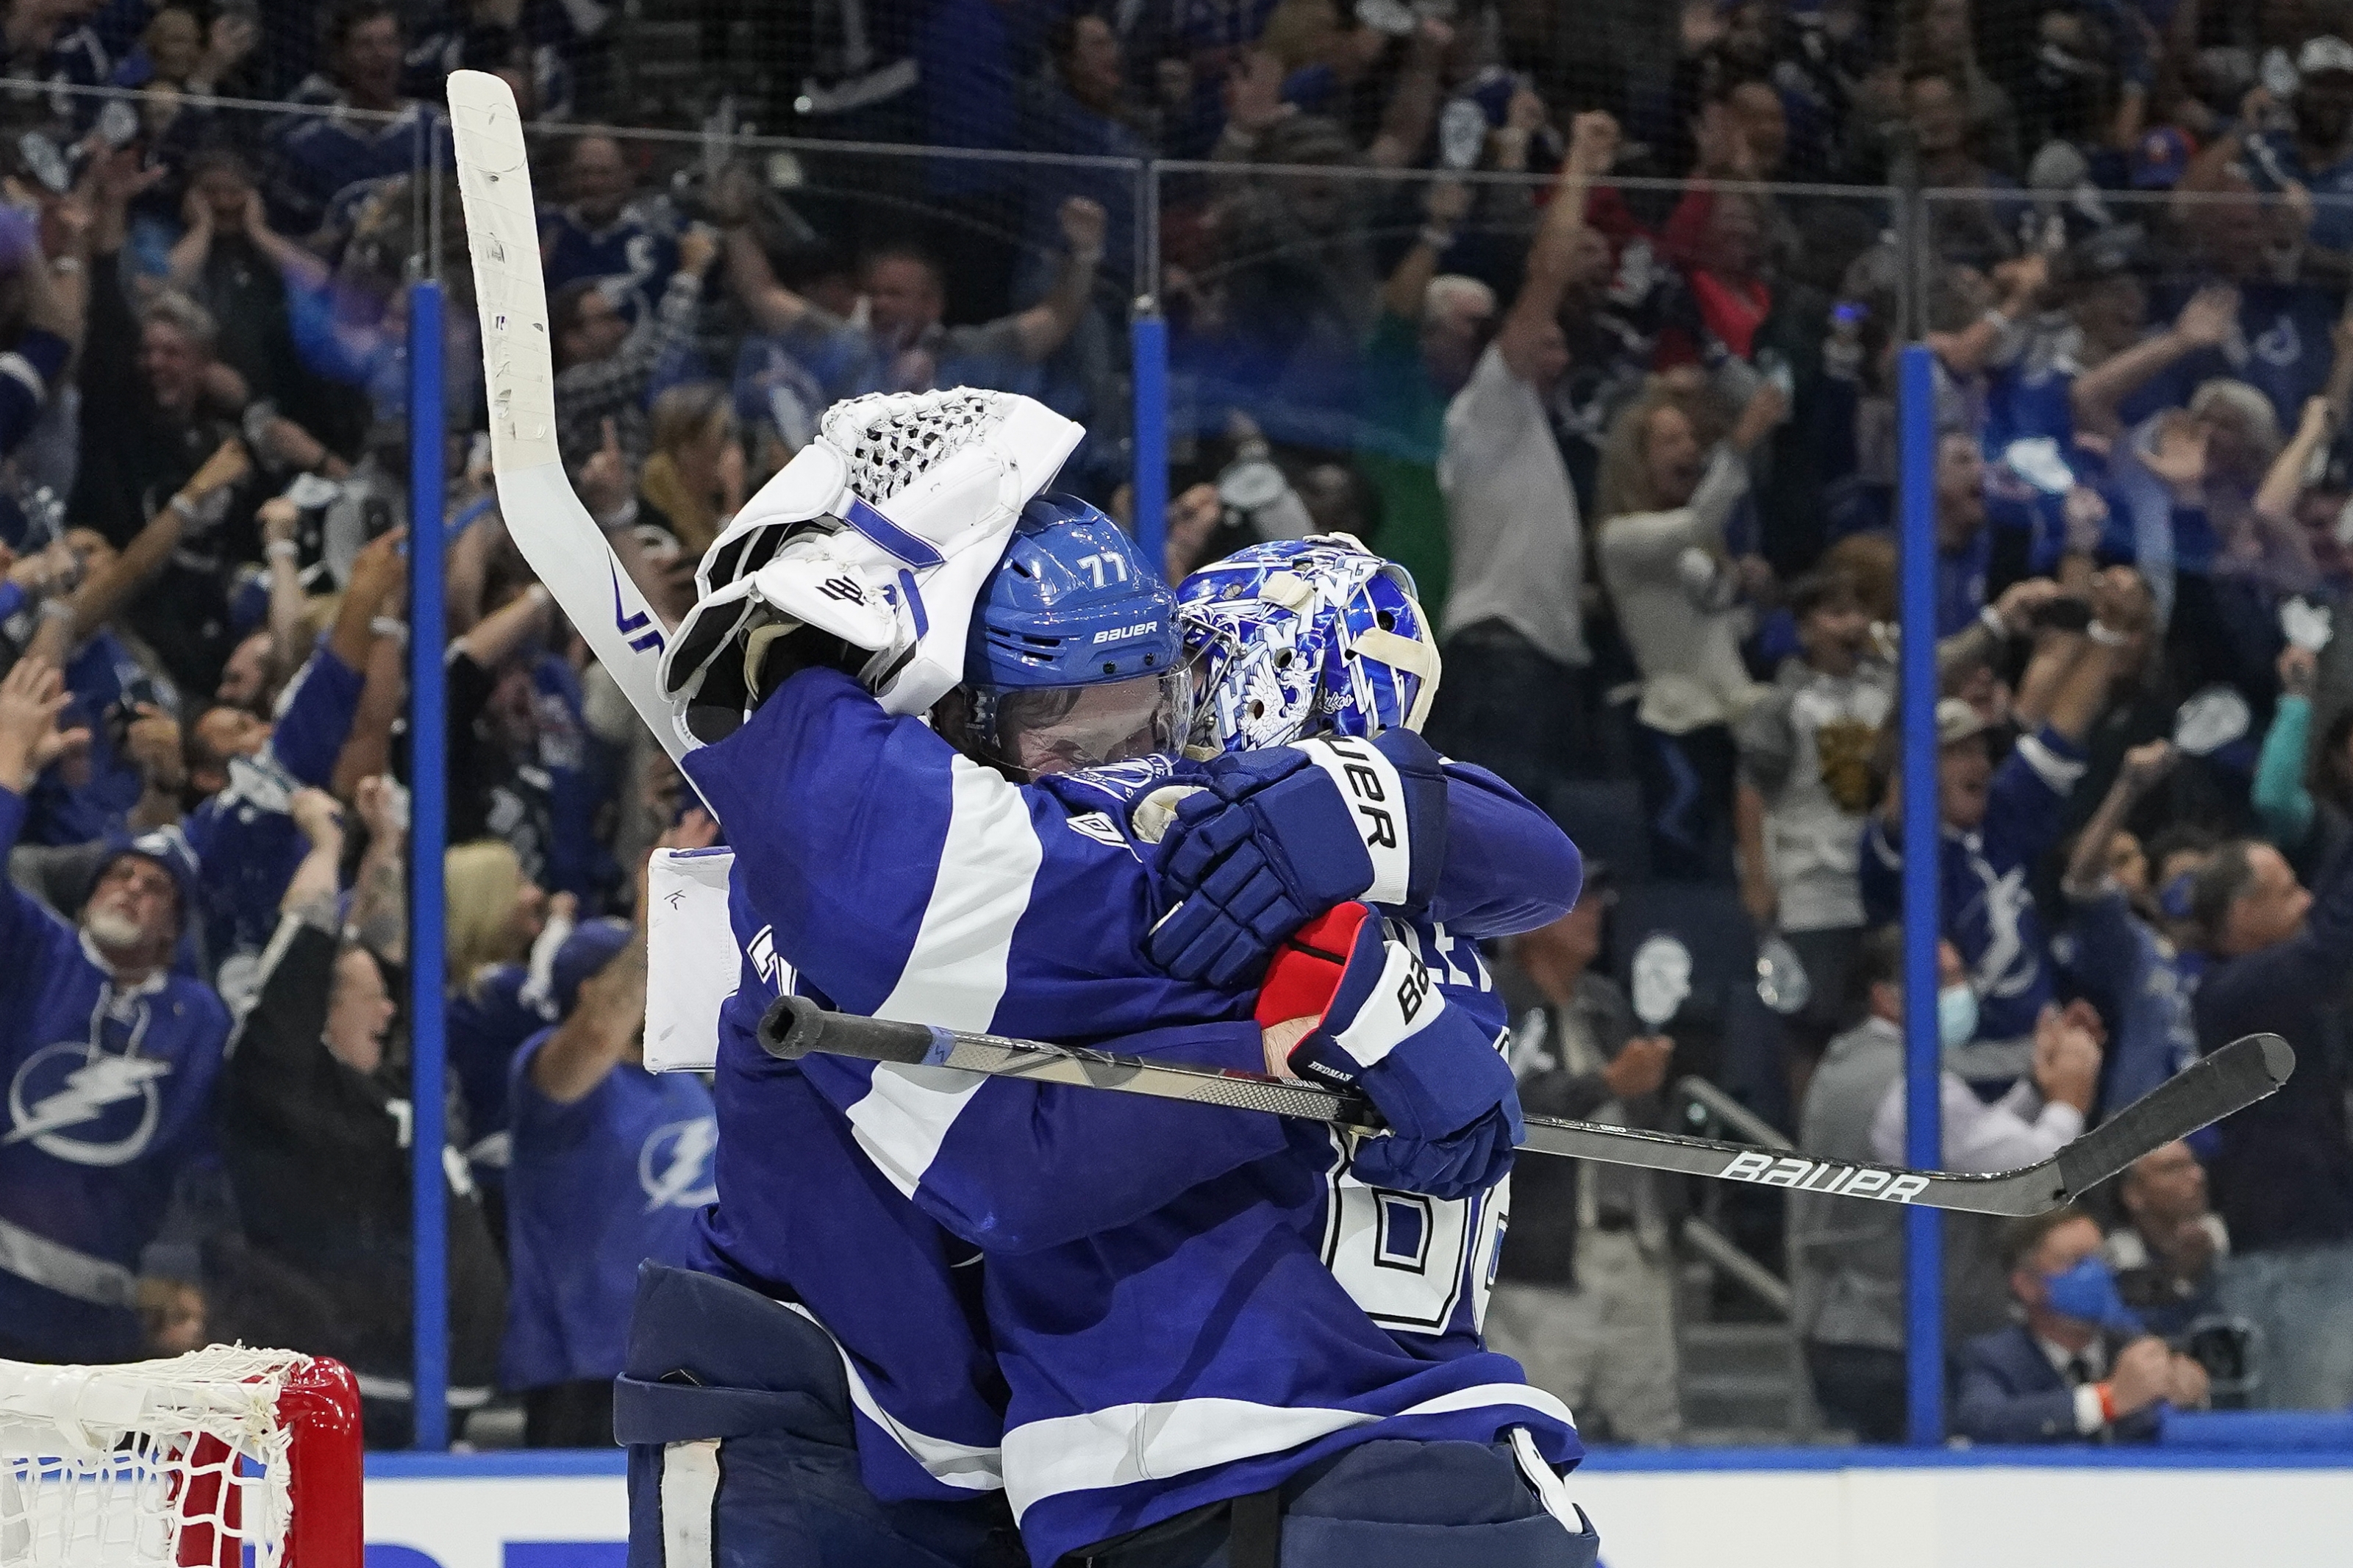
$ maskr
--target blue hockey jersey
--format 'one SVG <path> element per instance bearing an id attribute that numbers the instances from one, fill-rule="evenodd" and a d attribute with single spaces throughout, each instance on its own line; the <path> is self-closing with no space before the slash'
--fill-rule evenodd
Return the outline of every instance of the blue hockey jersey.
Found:
<path id="1" fill-rule="evenodd" d="M 1273 1119 L 913 1069 L 767 1059 L 749 1033 L 789 963 L 803 990 L 847 1011 L 1081 1042 L 1256 1070 L 1263 1057 L 1248 995 L 1220 993 L 1150 971 L 1139 947 L 1155 910 L 1145 854 L 1127 826 L 1129 805 L 1188 765 L 1151 762 L 1017 787 L 958 755 L 915 720 L 890 718 L 847 676 L 815 670 L 796 677 L 731 739 L 690 755 L 686 767 L 723 820 L 737 826 L 733 901 L 745 983 L 725 1010 L 719 1052 L 720 1203 L 704 1222 L 705 1263 L 773 1294 L 794 1296 L 842 1345 L 860 1416 L 894 1441 L 861 1448 L 868 1482 L 883 1497 L 940 1496 L 998 1483 L 1003 1402 L 989 1325 L 980 1317 L 976 1236 L 997 1250 L 1058 1248 L 1128 1225 L 1181 1224 L 1164 1213 L 1173 1199 L 1219 1182 L 1289 1253 L 1304 1205 L 1323 1226 L 1335 1160 L 1328 1144 L 1309 1160 Z M 1450 856 L 1430 908 L 1471 935 L 1530 928 L 1564 910 L 1577 888 L 1575 851 L 1542 815 L 1484 771 L 1449 763 Z M 1382 1415 L 1434 1400 L 1455 1412 L 1493 1403 L 1362 1375 L 1385 1352 L 1425 1367 L 1350 1310 L 1341 1316 L 1374 1360 L 1347 1365 L 1317 1419 L 1338 1421 L 1324 1446 L 1359 1439 Z M 1442 1373 L 1455 1394 L 1512 1378 L 1508 1362 Z M 1313 1405 L 1309 1392 L 1261 1367 L 1261 1398 Z M 1089 1410 L 1134 1401 L 1134 1383 L 1072 1396 Z M 1105 1506 L 1146 1508 L 1182 1491 L 1150 1485 Z M 1566 1412 L 1546 1430 L 1556 1457 L 1567 1458 Z M 1039 1528 L 1091 1538 L 1049 1508 Z M 1487 1426 L 1547 1424 L 1523 1407 Z M 1080 1180 L 1040 1180 L 1042 1163 L 1085 1173 Z M 1311 1246 L 1298 1266 L 1333 1278 Z M 1293 1435 L 1284 1464 L 1314 1458 Z M 1282 1176 L 1245 1174 L 1271 1161 Z"/>
<path id="2" fill-rule="evenodd" d="M 551 295 L 572 282 L 595 279 L 630 322 L 649 317 L 677 266 L 677 239 L 647 221 L 636 209 L 627 210 L 605 228 L 590 227 L 572 207 L 553 207 L 543 211 L 541 223 L 544 283 Z"/>
<path id="3" fill-rule="evenodd" d="M 236 954 L 259 954 L 278 925 L 280 901 L 308 848 L 287 810 L 288 800 L 300 786 L 327 787 L 355 717 L 365 678 L 322 645 L 280 696 L 270 740 L 259 755 L 229 759 L 229 784 L 190 813 L 185 830 L 200 865 L 199 885 L 206 953 L 216 969 Z"/>
<path id="4" fill-rule="evenodd" d="M 134 986 L 119 986 L 82 935 L 11 884 L 0 887 L 0 1068 L 5 1076 L 7 1125 L 0 1134 L 0 1337 L 58 1361 L 104 1362 L 135 1356 L 141 1343 L 134 1289 L 140 1254 L 164 1217 L 180 1169 L 211 1149 L 207 1108 L 229 1027 L 228 1013 L 209 987 L 168 969 Z M 23 797 L 0 788 L 0 859 L 15 845 L 26 811 Z"/>
<path id="5" fill-rule="evenodd" d="M 500 1373 L 501 1386 L 518 1391 L 565 1381 L 615 1378 L 624 1367 L 630 1309 L 639 1262 L 681 1263 L 690 1252 L 694 1214 L 715 1197 L 711 1170 L 717 1133 L 710 1092 L 691 1075 L 656 1076 L 634 1062 L 619 1062 L 592 1091 L 568 1105 L 552 1100 L 530 1080 L 530 1064 L 555 1030 L 540 1030 L 513 1058 L 508 1102 L 512 1108 L 512 1157 L 506 1182 L 510 1282 Z"/>
<path id="6" fill-rule="evenodd" d="M 1203 1504 L 1263 1489 L 1348 1446 L 1386 1439 L 1492 1441 L 1522 1426 L 1555 1465 L 1581 1455 L 1568 1409 L 1525 1382 L 1516 1363 L 1483 1350 L 1478 1334 L 1508 1215 L 1509 1183 L 1454 1202 L 1368 1186 L 1350 1176 L 1347 1143 L 1324 1127 L 1237 1111 L 1179 1106 L 1071 1088 L 944 1073 L 910 1086 L 908 1070 L 812 1056 L 807 1076 L 860 1131 L 860 1145 L 923 1212 L 983 1249 L 987 1324 L 1009 1394 L 1002 1453 L 1004 1481 L 1033 1561 L 1041 1562 Z M 1424 922 L 1409 929 L 1446 1004 L 1430 1026 L 1468 1032 L 1486 1049 L 1505 1044 L 1505 1011 L 1469 941 Z M 1257 1026 L 1229 1024 L 1158 1031 L 1117 1041 L 1122 1051 L 1250 1070 L 1263 1067 Z"/>
<path id="7" fill-rule="evenodd" d="M 2046 931 L 2029 880 L 2035 864 L 2059 840 L 2064 800 L 2085 767 L 2079 748 L 2048 729 L 2023 739 L 1992 774 L 1985 819 L 1967 833 L 1942 825 L 1939 889 L 1942 935 L 1954 943 L 1968 971 L 1979 1002 L 1979 1041 L 2014 1041 L 2031 1036 L 2038 1013 L 2053 991 Z M 1859 877 L 1867 917 L 1873 925 L 1901 919 L 1903 858 L 1900 832 L 1874 815 L 1864 829 Z"/>
<path id="8" fill-rule="evenodd" d="M 502 1183 L 509 1154 L 509 1078 L 513 1057 L 523 1045 L 554 1021 L 548 1003 L 528 992 L 530 971 L 519 964 L 498 964 L 480 972 L 448 997 L 445 1020 L 448 1069 L 458 1085 L 465 1105 L 467 1152 L 478 1182 Z"/>

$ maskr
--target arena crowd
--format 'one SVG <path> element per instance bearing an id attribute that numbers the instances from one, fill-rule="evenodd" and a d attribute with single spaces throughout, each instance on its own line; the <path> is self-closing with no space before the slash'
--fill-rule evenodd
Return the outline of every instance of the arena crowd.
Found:
<path id="1" fill-rule="evenodd" d="M 1639 0 L 821 1 L 810 7 L 702 7 L 699 59 L 723 104 L 650 96 L 632 67 L 634 17 L 581 0 L 340 4 L 17 0 L 5 6 L 0 273 L 0 837 L 11 849 L 0 963 L 0 1355 L 102 1362 L 239 1338 L 341 1356 L 362 1373 L 374 1441 L 409 1431 L 406 575 L 409 281 L 447 280 L 452 1407 L 521 1407 L 532 1442 L 604 1442 L 633 1262 L 674 1247 L 712 1190 L 709 1091 L 639 1066 L 646 855 L 716 833 L 519 554 L 498 511 L 442 84 L 460 67 L 505 75 L 533 132 L 563 454 L 580 494 L 666 622 L 685 614 L 702 552 L 841 397 L 967 384 L 1033 395 L 1090 427 L 1063 485 L 1134 520 L 1132 314 L 1167 323 L 1168 580 L 1259 540 L 1349 531 L 1409 568 L 1444 640 L 1432 742 L 1498 772 L 1569 829 L 1593 869 L 1578 910 L 1494 955 L 1521 1021 L 1514 1061 L 1530 1110 L 1689 1127 L 1693 1079 L 1820 1157 L 1902 1158 L 1895 573 L 1897 352 L 1923 341 L 1935 355 L 1938 777 L 1941 849 L 1946 1164 L 1990 1171 L 2037 1160 L 2224 1042 L 2259 1029 L 2288 1037 L 2301 1067 L 2274 1100 L 2144 1161 L 2091 1203 L 2021 1226 L 1948 1228 L 1952 1434 L 1999 1442 L 2144 1438 L 2159 1407 L 2353 1405 L 2353 1156 L 2340 1048 L 2353 953 L 2353 668 L 2332 621 L 2353 590 L 2353 5 L 2337 0 Z M 1904 1431 L 1901 1221 L 1875 1205 L 1749 1194 L 1527 1159 L 1488 1330 L 1601 1441 L 1682 1438 L 1678 1321 L 1748 1304 L 1692 1280 L 1679 1237 L 1703 1215 L 1774 1273 L 1823 1430 L 1888 1441 Z M 1684 943 L 1690 993 L 1670 1017 L 1636 1017 L 1628 983 L 1654 934 Z"/>

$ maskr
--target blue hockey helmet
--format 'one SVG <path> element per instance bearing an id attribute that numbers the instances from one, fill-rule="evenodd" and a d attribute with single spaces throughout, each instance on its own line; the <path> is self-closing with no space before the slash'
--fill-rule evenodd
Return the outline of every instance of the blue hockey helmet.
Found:
<path id="1" fill-rule="evenodd" d="M 962 710 L 943 731 L 981 759 L 1021 775 L 1072 770 L 1177 751 L 1191 714 L 1189 675 L 1176 627 L 1175 597 L 1124 531 L 1095 507 L 1069 495 L 1047 493 L 1029 500 L 976 609 L 967 647 Z"/>
<path id="2" fill-rule="evenodd" d="M 1257 543 L 1194 573 L 1179 589 L 1178 620 L 1201 694 L 1190 744 L 1200 754 L 1280 745 L 1318 732 L 1370 737 L 1395 727 L 1420 730 L 1438 686 L 1440 666 L 1434 631 L 1405 568 L 1372 553 L 1352 536 L 1335 534 Z"/>

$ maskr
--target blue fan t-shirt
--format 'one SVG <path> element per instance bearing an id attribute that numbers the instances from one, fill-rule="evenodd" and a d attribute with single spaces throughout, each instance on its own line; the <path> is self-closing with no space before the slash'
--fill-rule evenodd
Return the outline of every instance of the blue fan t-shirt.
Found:
<path id="1" fill-rule="evenodd" d="M 684 1265 L 691 1250 L 695 1214 L 716 1197 L 712 1165 L 718 1134 L 711 1093 L 700 1079 L 687 1074 L 655 1075 L 636 1063 L 618 1063 L 591 1092 L 571 1104 L 557 1104 L 530 1080 L 531 1063 L 556 1031 L 551 1026 L 526 1043 L 514 1058 L 509 1087 L 512 1151 L 506 1182 L 511 1280 L 500 1383 L 509 1390 L 617 1376 L 622 1369 L 638 1265 L 645 1259 Z"/>

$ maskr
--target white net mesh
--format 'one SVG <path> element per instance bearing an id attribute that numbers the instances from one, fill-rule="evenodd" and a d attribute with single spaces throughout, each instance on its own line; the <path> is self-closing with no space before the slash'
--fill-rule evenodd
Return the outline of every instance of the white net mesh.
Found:
<path id="1" fill-rule="evenodd" d="M 0 1563 L 11 1568 L 173 1568 L 180 1566 L 279 1568 L 290 1516 L 288 1453 L 290 1435 L 276 1410 L 287 1376 L 308 1359 L 290 1352 L 223 1346 L 173 1359 L 101 1367 L 55 1367 L 0 1362 Z"/>
<path id="2" fill-rule="evenodd" d="M 984 435 L 1007 400 L 1007 395 L 961 387 L 934 393 L 869 395 L 834 405 L 821 419 L 821 434 L 849 459 L 851 488 L 867 501 L 878 503 L 890 498 L 933 466 L 947 458 Z"/>

